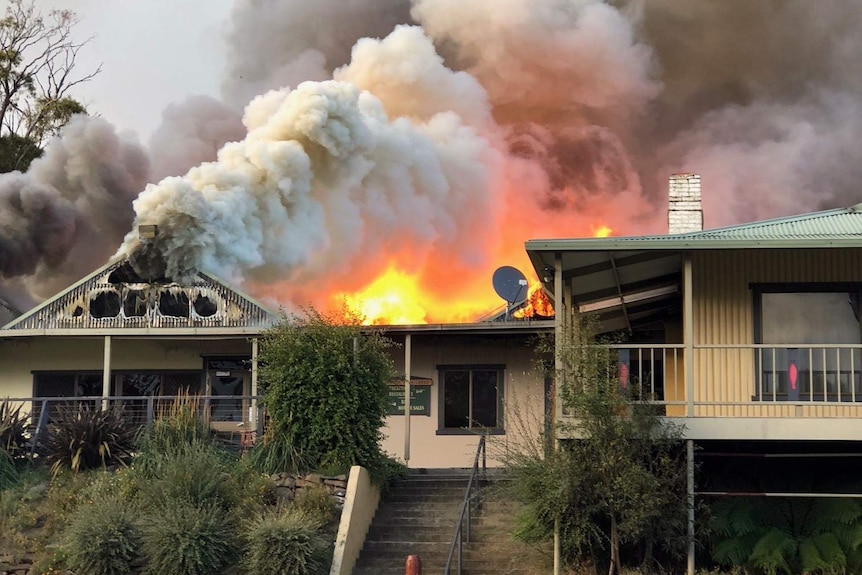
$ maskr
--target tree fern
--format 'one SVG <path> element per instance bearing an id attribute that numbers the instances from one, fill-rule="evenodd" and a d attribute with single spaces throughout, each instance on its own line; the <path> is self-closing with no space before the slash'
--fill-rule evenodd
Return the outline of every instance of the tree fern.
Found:
<path id="1" fill-rule="evenodd" d="M 776 528 L 771 528 L 759 539 L 752 552 L 750 558 L 752 564 L 769 575 L 774 575 L 781 572 L 791 575 L 797 573 L 791 566 L 795 561 L 799 545 L 795 538 L 791 534 Z"/>

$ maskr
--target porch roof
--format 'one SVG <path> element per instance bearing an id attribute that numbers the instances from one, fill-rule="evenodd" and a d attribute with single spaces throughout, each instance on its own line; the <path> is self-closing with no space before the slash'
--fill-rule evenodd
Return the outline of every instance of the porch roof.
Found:
<path id="1" fill-rule="evenodd" d="M 561 258 L 564 283 L 572 288 L 572 302 L 583 312 L 598 314 L 604 330 L 631 329 L 660 319 L 674 312 L 680 305 L 682 253 L 694 250 L 862 248 L 862 203 L 854 206 L 681 234 L 599 238 L 539 239 L 526 241 L 526 250 L 539 277 L 554 297 L 553 272 L 557 253 Z"/>

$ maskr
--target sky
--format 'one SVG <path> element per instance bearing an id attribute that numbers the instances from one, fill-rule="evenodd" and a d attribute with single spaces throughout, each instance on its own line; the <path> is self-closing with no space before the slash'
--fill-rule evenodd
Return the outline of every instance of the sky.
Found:
<path id="1" fill-rule="evenodd" d="M 78 66 L 82 72 L 96 69 L 101 63 L 102 72 L 92 80 L 77 87 L 74 93 L 92 113 L 103 116 L 120 129 L 134 131 L 145 142 L 160 122 L 161 114 L 167 105 L 180 101 L 191 95 L 203 94 L 218 97 L 224 69 L 224 36 L 233 0 L 124 0 L 120 2 L 100 0 L 37 0 L 36 4 L 44 12 L 54 9 L 71 9 L 81 18 L 74 32 L 81 39 L 93 38 L 79 54 Z"/>

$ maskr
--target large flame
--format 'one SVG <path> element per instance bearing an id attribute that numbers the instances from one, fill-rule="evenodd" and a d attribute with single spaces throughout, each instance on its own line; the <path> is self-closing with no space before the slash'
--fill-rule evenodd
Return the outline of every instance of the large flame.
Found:
<path id="1" fill-rule="evenodd" d="M 499 306 L 499 300 L 491 288 L 492 268 L 465 275 L 464 270 L 454 271 L 446 257 L 430 257 L 431 263 L 425 270 L 415 273 L 404 272 L 412 267 L 412 255 L 401 254 L 381 267 L 382 271 L 361 287 L 352 292 L 338 291 L 332 295 L 332 306 L 344 302 L 349 312 L 358 315 L 369 325 L 386 325 L 460 322 L 471 322 Z M 511 315 L 516 319 L 554 317 L 553 306 L 538 279 L 532 279 L 525 305 Z M 532 266 L 524 253 L 521 241 L 511 241 L 494 260 L 511 263 L 528 273 Z M 607 237 L 613 235 L 614 229 L 604 224 L 585 226 L 593 237 Z M 369 267 L 376 267 L 369 261 Z"/>
<path id="2" fill-rule="evenodd" d="M 337 294 L 335 299 L 343 299 L 349 312 L 357 314 L 366 325 L 396 324 L 418 324 L 425 323 L 427 314 L 421 303 L 422 299 L 416 277 L 399 271 L 393 267 L 389 267 L 385 272 L 364 289 L 353 294 Z"/>
<path id="3" fill-rule="evenodd" d="M 540 281 L 535 281 L 530 284 L 525 305 L 520 309 L 516 311 L 512 314 L 515 319 L 542 318 L 549 318 L 554 316 L 554 309 Z"/>

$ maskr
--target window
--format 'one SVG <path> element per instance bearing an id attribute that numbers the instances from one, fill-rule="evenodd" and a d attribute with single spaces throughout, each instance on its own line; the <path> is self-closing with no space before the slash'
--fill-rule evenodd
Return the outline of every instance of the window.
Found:
<path id="1" fill-rule="evenodd" d="M 67 398 L 102 397 L 102 373 L 96 372 L 34 372 L 34 397 L 45 398 Z M 71 400 L 67 402 L 50 402 L 49 419 L 52 415 L 56 415 L 56 411 L 61 405 L 72 406 L 80 404 L 85 404 L 92 408 L 96 408 L 96 400 Z M 34 402 L 31 415 L 34 424 L 38 422 L 42 409 L 42 401 Z"/>
<path id="2" fill-rule="evenodd" d="M 440 427 L 442 432 L 459 430 L 488 429 L 502 430 L 503 366 L 438 366 L 440 387 L 441 403 Z"/>
<path id="3" fill-rule="evenodd" d="M 757 376 L 755 398 L 762 400 L 841 401 L 862 401 L 862 380 L 859 375 L 862 364 L 862 326 L 860 322 L 860 297 L 862 286 L 858 284 L 838 283 L 834 284 L 771 284 L 755 286 L 756 342 L 765 345 L 756 350 Z"/>

